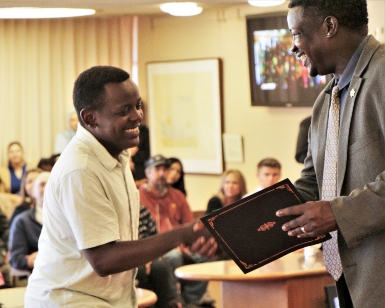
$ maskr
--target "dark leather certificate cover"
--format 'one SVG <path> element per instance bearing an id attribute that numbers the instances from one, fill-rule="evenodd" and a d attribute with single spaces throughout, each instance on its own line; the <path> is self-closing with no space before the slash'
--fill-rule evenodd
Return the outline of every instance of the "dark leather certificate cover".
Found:
<path id="1" fill-rule="evenodd" d="M 282 225 L 286 222 L 292 220 L 296 216 L 277 217 L 275 214 L 277 210 L 287 207 L 303 203 L 304 201 L 299 193 L 288 178 L 265 189 L 244 198 L 230 205 L 205 216 L 200 219 L 216 239 L 218 243 L 229 255 L 237 264 L 244 273 L 247 273 L 298 249 L 325 241 L 331 238 L 329 234 L 315 238 L 305 238 L 289 237 L 286 232 L 282 231 Z"/>

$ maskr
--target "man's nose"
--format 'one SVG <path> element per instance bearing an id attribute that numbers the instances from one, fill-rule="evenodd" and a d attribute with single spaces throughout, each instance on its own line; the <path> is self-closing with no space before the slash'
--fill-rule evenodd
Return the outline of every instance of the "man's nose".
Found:
<path id="1" fill-rule="evenodd" d="M 142 121 L 143 117 L 143 113 L 142 109 L 135 109 L 131 114 L 130 120 L 133 121 Z"/>
<path id="2" fill-rule="evenodd" d="M 160 170 L 159 171 L 160 176 L 165 176 L 166 170 L 162 169 Z"/>

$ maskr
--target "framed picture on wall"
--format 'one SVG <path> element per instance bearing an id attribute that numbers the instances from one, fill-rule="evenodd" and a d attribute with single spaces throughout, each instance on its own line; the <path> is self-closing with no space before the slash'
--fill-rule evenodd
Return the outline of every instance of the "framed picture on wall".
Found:
<path id="1" fill-rule="evenodd" d="M 147 64 L 148 102 L 151 154 L 161 154 L 167 157 L 176 157 L 182 160 L 184 172 L 202 174 L 221 174 L 223 170 L 222 133 L 221 90 L 221 62 L 219 58 L 190 60 L 166 62 L 152 62 Z"/>

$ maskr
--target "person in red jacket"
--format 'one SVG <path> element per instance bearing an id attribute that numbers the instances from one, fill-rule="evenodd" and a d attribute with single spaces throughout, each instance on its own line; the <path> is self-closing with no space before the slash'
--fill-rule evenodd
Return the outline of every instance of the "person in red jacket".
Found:
<path id="1" fill-rule="evenodd" d="M 185 196 L 181 191 L 169 186 L 166 180 L 169 164 L 167 158 L 161 155 L 156 155 L 149 158 L 145 163 L 145 171 L 148 182 L 140 187 L 140 203 L 146 207 L 155 221 L 158 232 L 160 233 L 168 231 L 183 224 L 194 221 L 194 216 L 189 206 Z M 187 281 L 182 284 L 182 296 L 187 305 L 194 306 L 204 305 L 207 306 L 215 302 L 206 292 L 207 286 L 207 282 L 199 281 Z M 170 263 L 173 270 L 180 266 L 185 265 L 186 261 L 190 263 L 197 263 L 206 262 L 207 258 L 203 257 L 196 253 L 192 253 L 183 246 L 172 250 L 164 256 Z"/>

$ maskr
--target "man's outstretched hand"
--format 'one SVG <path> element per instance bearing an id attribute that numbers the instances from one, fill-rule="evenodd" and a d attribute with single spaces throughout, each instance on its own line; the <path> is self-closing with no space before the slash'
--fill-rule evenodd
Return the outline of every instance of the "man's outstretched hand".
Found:
<path id="1" fill-rule="evenodd" d="M 201 236 L 190 245 L 190 252 L 194 252 L 207 257 L 210 258 L 216 256 L 218 246 L 214 238 L 213 237 Z M 198 220 L 193 226 L 194 233 L 195 232 L 200 232 L 204 230 L 207 231 L 207 235 L 209 233 L 202 222 Z"/>

